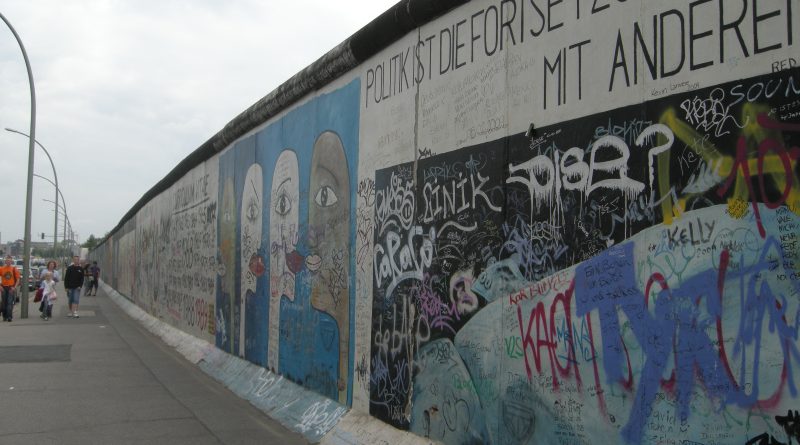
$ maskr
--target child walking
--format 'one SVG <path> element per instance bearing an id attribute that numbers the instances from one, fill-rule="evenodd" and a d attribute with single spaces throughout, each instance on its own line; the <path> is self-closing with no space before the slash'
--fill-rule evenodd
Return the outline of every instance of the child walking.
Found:
<path id="1" fill-rule="evenodd" d="M 56 282 L 54 281 L 52 272 L 49 271 L 45 273 L 43 285 L 43 307 L 42 318 L 46 321 L 52 317 L 52 308 L 57 298 L 57 295 L 55 289 Z"/>

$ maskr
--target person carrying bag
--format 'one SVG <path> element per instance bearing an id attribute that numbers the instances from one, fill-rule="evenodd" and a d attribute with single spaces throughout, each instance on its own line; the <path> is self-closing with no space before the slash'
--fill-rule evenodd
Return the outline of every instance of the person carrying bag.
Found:
<path id="1" fill-rule="evenodd" d="M 52 307 L 57 297 L 55 289 L 55 282 L 52 273 L 46 271 L 42 287 L 43 298 L 41 303 L 42 313 L 41 317 L 46 321 L 52 317 Z"/>

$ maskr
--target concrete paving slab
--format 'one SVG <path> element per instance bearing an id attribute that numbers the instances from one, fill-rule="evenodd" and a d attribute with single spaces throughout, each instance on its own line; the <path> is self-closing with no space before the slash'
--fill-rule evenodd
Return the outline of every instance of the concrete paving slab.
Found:
<path id="1" fill-rule="evenodd" d="M 114 423 L 94 426 L 89 428 L 82 427 L 78 428 L 68 427 L 56 428 L 52 425 L 43 424 L 43 431 L 25 434 L 0 434 L 0 440 L 3 444 L 16 445 L 24 445 L 32 443 L 62 445 L 106 444 L 110 443 L 119 444 L 183 444 L 187 445 L 200 444 L 217 444 L 224 443 L 214 436 L 206 436 L 197 432 L 203 430 L 203 426 L 193 419 L 168 419 L 159 421 Z M 107 442 L 111 437 L 114 442 Z"/>
<path id="2" fill-rule="evenodd" d="M 5 444 L 230 444 L 259 443 L 308 444 L 303 436 L 285 428 L 205 374 L 202 370 L 149 332 L 106 297 L 101 289 L 97 297 L 84 298 L 80 319 L 66 318 L 66 303 L 60 299 L 54 310 L 55 317 L 47 322 L 39 318 L 36 304 L 31 305 L 28 319 L 21 318 L 17 304 L 14 322 L 0 324 L 0 411 L 0 443 Z"/>
<path id="3" fill-rule="evenodd" d="M 0 363 L 35 363 L 58 362 L 69 362 L 71 359 L 71 344 L 58 344 L 54 345 L 30 345 L 8 346 L 0 346 Z"/>

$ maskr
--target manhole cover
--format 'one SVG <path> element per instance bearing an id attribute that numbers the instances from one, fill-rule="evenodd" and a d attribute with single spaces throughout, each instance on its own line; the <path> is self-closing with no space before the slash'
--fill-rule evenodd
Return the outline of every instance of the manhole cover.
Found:
<path id="1" fill-rule="evenodd" d="M 45 362 L 60 362 L 71 361 L 71 344 L 65 345 L 41 345 L 19 346 L 4 346 L 0 347 L 0 363 L 22 363 Z"/>

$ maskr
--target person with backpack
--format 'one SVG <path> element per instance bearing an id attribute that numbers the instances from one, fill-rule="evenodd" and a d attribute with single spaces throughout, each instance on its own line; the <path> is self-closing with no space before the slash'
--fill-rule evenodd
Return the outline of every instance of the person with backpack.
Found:
<path id="1" fill-rule="evenodd" d="M 12 322 L 13 310 L 16 294 L 16 289 L 19 285 L 21 276 L 19 271 L 13 263 L 13 259 L 11 255 L 5 256 L 5 265 L 0 268 L 0 284 L 2 287 L 2 300 L 0 300 L 1 310 L 3 316 L 3 320 L 7 322 Z"/>

